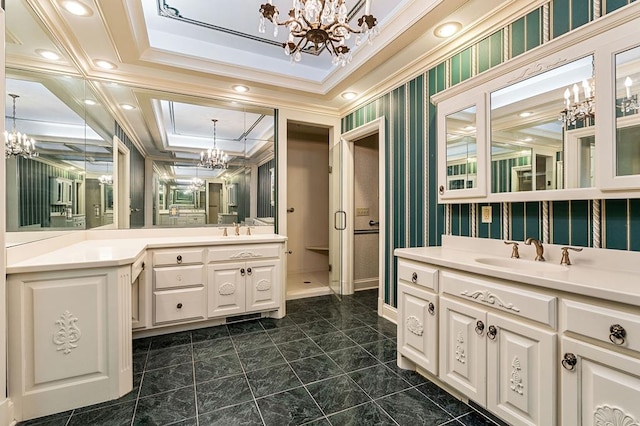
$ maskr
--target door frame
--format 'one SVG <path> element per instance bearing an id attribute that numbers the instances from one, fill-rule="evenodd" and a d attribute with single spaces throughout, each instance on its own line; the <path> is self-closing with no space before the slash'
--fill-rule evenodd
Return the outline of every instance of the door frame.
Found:
<path id="1" fill-rule="evenodd" d="M 130 216 L 131 212 L 130 207 L 130 150 L 117 136 L 113 136 L 113 169 L 114 173 L 113 177 L 114 199 L 115 203 L 114 212 L 114 225 L 116 229 L 125 229 L 130 228 Z"/>
<path id="2" fill-rule="evenodd" d="M 342 134 L 341 137 L 347 144 L 346 154 L 343 158 L 342 166 L 346 182 L 353 183 L 355 178 L 354 156 L 355 142 L 378 132 L 378 159 L 379 181 L 378 185 L 379 201 L 379 267 L 378 313 L 382 316 L 384 301 L 385 256 L 386 216 L 386 198 L 385 175 L 386 153 L 385 118 L 381 117 L 368 123 Z M 347 270 L 351 273 L 346 276 L 343 294 L 354 294 L 353 265 L 353 254 L 349 259 Z M 349 212 L 355 212 L 354 199 L 354 190 L 353 185 L 347 185 L 344 195 L 346 199 L 345 205 L 349 211 L 348 216 L 352 223 L 354 218 Z M 354 241 L 354 235 L 352 231 L 345 236 L 344 248 L 345 253 L 353 253 Z"/>

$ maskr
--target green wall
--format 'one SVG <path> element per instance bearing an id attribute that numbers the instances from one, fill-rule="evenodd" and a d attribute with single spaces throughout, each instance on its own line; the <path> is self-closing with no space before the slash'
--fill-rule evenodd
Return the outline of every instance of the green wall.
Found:
<path id="1" fill-rule="evenodd" d="M 500 30 L 454 54 L 443 62 L 342 118 L 342 131 L 346 132 L 383 116 L 386 123 L 386 161 L 385 176 L 387 199 L 385 246 L 384 302 L 396 307 L 396 262 L 392 252 L 396 248 L 440 245 L 444 227 L 444 206 L 437 204 L 436 141 L 436 107 L 429 102 L 430 96 L 482 72 L 581 26 L 594 19 L 594 8 L 591 0 L 553 0 L 548 3 L 549 34 L 543 34 L 544 7 L 535 9 L 508 25 L 509 45 L 505 56 L 505 29 Z M 605 200 L 601 205 L 603 236 L 602 243 L 603 247 L 640 251 L 640 200 Z M 592 246 L 591 223 L 592 200 L 549 202 L 551 243 Z M 509 203 L 511 218 L 511 237 L 517 241 L 529 236 L 542 237 L 542 202 Z M 451 206 L 451 231 L 452 235 L 471 236 L 471 204 L 460 204 Z M 493 203 L 493 224 L 476 223 L 478 237 L 502 239 L 502 203 Z M 636 0 L 602 0 L 602 15 L 612 12 Z M 473 51 L 476 56 L 476 64 L 472 63 Z"/>

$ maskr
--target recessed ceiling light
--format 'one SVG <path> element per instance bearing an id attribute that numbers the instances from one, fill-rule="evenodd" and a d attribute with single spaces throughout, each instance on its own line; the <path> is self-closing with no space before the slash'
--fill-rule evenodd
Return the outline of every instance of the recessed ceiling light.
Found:
<path id="1" fill-rule="evenodd" d="M 525 118 L 530 117 L 532 114 L 533 116 L 533 112 L 527 111 L 517 114 L 520 116 L 518 117 Z"/>
<path id="2" fill-rule="evenodd" d="M 464 131 L 472 131 L 476 129 L 476 127 L 472 125 L 468 125 L 463 128 Z"/>
<path id="3" fill-rule="evenodd" d="M 451 36 L 458 32 L 463 26 L 458 22 L 448 22 L 443 24 L 435 28 L 434 33 L 437 37 L 446 38 Z"/>
<path id="4" fill-rule="evenodd" d="M 125 110 L 134 110 L 135 108 L 135 106 L 128 104 L 120 104 L 120 107 Z"/>
<path id="5" fill-rule="evenodd" d="M 231 87 L 237 92 L 241 93 L 245 93 L 249 91 L 249 87 L 242 85 L 235 85 Z"/>
<path id="6" fill-rule="evenodd" d="M 91 16 L 93 13 L 92 9 L 87 6 L 83 3 L 79 1 L 73 0 L 62 0 L 60 3 L 63 8 L 70 13 L 77 16 Z"/>
<path id="7" fill-rule="evenodd" d="M 95 101 L 91 99 L 85 99 L 84 102 L 86 105 L 96 105 L 96 101 Z"/>
<path id="8" fill-rule="evenodd" d="M 353 92 L 343 92 L 341 96 L 346 100 L 351 100 L 357 97 L 357 93 Z"/>
<path id="9" fill-rule="evenodd" d="M 96 65 L 101 68 L 111 70 L 109 69 L 113 69 L 117 68 L 116 65 L 111 62 L 104 60 L 100 59 L 94 61 L 95 65 Z"/>
<path id="10" fill-rule="evenodd" d="M 57 53 L 49 50 L 41 49 L 37 49 L 36 52 L 38 54 L 44 58 L 51 60 L 59 60 L 61 56 Z"/>
<path id="11" fill-rule="evenodd" d="M 532 137 L 527 137 L 520 140 L 523 142 L 530 142 L 534 140 Z"/>

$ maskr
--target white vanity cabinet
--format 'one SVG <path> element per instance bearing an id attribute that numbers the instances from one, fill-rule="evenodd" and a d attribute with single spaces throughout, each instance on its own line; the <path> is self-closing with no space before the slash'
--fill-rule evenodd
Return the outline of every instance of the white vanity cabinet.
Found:
<path id="1" fill-rule="evenodd" d="M 620 425 L 631 425 L 640 423 L 640 315 L 623 306 L 605 306 L 601 303 L 582 302 L 573 300 L 565 300 L 562 305 L 564 316 L 562 327 L 565 334 L 561 340 L 561 366 L 562 414 L 563 424 L 579 424 L 585 426 L 591 426 L 611 424 Z"/>
<path id="2" fill-rule="evenodd" d="M 205 288 L 204 248 L 181 248 L 161 250 L 154 250 L 152 255 L 153 261 L 153 325 L 159 325 L 206 319 L 206 303 Z"/>
<path id="3" fill-rule="evenodd" d="M 15 419 L 29 419 L 118 398 L 132 390 L 131 265 L 115 267 L 95 268 L 8 274 L 8 316 L 10 325 L 8 329 L 9 393 L 14 405 Z"/>
<path id="4" fill-rule="evenodd" d="M 209 318 L 264 311 L 276 310 L 281 307 L 282 299 L 280 245 L 274 244 L 257 244 L 253 245 L 222 246 L 209 248 L 208 253 L 207 289 L 208 293 L 208 314 Z"/>
<path id="5" fill-rule="evenodd" d="M 398 264 L 398 311 L 403 313 L 398 318 L 398 352 L 430 373 L 436 375 L 438 371 L 438 323 L 437 319 L 438 297 L 435 292 L 437 285 L 438 271 L 415 262 L 400 260 Z"/>

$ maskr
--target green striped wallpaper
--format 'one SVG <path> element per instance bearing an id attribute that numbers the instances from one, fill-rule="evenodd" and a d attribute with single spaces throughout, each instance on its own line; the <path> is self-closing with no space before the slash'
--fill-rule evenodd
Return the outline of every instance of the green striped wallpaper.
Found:
<path id="1" fill-rule="evenodd" d="M 398 247 L 436 246 L 441 244 L 441 236 L 445 231 L 445 206 L 437 204 L 437 175 L 436 108 L 430 101 L 430 96 L 480 73 L 594 20 L 596 13 L 596 0 L 552 0 L 542 6 L 531 11 L 475 44 L 455 52 L 446 60 L 342 118 L 342 131 L 346 132 L 380 117 L 386 119 L 386 161 L 385 180 L 387 199 L 385 246 L 384 299 L 387 304 L 397 306 L 396 274 L 397 264 L 392 251 Z M 493 219 L 491 224 L 476 223 L 477 237 L 503 239 L 502 215 L 509 218 L 508 227 L 512 239 L 523 240 L 527 237 L 543 238 L 543 217 L 549 217 L 549 240 L 555 244 L 568 244 L 580 246 L 593 246 L 592 221 L 594 201 L 574 200 L 573 201 L 498 203 L 491 204 Z M 606 200 L 601 203 L 602 221 L 601 247 L 640 251 L 640 200 Z M 472 211 L 475 206 L 479 214 L 481 205 L 460 204 L 450 206 L 450 231 L 452 235 L 472 236 Z M 636 0 L 602 0 L 600 10 L 603 15 L 614 11 Z M 501 165 L 495 164 L 496 174 Z M 550 33 L 544 34 L 544 28 L 548 28 Z"/>

